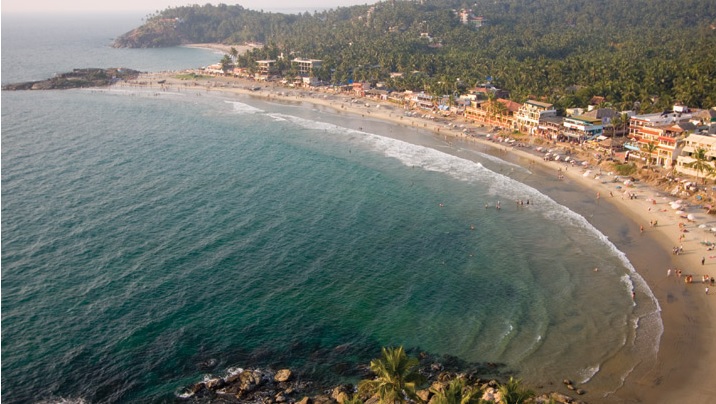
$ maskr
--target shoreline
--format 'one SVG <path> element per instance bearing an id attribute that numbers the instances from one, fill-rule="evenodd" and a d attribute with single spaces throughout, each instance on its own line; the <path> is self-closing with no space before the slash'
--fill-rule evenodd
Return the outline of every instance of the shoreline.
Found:
<path id="1" fill-rule="evenodd" d="M 440 123 L 413 116 L 407 117 L 399 106 L 375 100 L 344 95 L 303 90 L 233 78 L 206 78 L 190 81 L 175 78 L 176 72 L 144 74 L 137 83 L 119 84 L 131 87 L 149 87 L 161 91 L 204 90 L 246 95 L 286 102 L 305 102 L 360 116 L 433 131 L 448 142 L 461 142 L 467 147 L 495 150 L 501 158 L 530 168 L 537 167 L 545 177 L 552 171 L 556 179 L 558 168 L 564 176 L 559 185 L 584 195 L 579 203 L 566 204 L 558 195 L 547 193 L 550 197 L 586 218 L 585 212 L 599 205 L 609 205 L 613 214 L 609 221 L 619 225 L 608 225 L 606 220 L 586 219 L 610 239 L 615 246 L 626 255 L 638 274 L 643 278 L 660 305 L 663 328 L 655 364 L 639 364 L 626 379 L 623 386 L 605 398 L 589 395 L 588 402 L 675 402 L 708 403 L 716 396 L 716 386 L 709 382 L 709 375 L 716 374 L 716 353 L 709 349 L 716 337 L 716 287 L 707 295 L 701 282 L 701 275 L 716 276 L 716 251 L 708 251 L 701 241 L 716 241 L 709 229 L 716 226 L 716 218 L 695 207 L 688 207 L 685 211 L 695 216 L 693 222 L 677 216 L 668 204 L 677 198 L 642 184 L 627 188 L 637 199 L 626 198 L 622 192 L 628 187 L 607 173 L 587 172 L 582 167 L 568 167 L 562 162 L 544 161 L 541 155 L 521 148 L 463 134 L 464 118 L 442 118 Z M 685 274 L 680 278 L 673 274 L 667 278 L 667 268 L 681 268 Z M 672 255 L 671 249 L 683 244 L 684 254 Z M 694 284 L 684 284 L 686 274 L 694 274 Z M 473 128 L 473 132 L 487 133 L 487 128 Z M 655 228 L 649 225 L 655 220 L 659 223 Z M 686 232 L 681 231 L 679 223 L 683 223 Z"/>

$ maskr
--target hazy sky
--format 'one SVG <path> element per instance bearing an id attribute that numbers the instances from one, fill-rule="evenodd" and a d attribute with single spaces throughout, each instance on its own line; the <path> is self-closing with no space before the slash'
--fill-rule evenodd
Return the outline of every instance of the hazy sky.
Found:
<path id="1" fill-rule="evenodd" d="M 137 11 L 145 14 L 170 7 L 198 4 L 202 5 L 208 3 L 217 4 L 221 3 L 228 4 L 239 4 L 246 8 L 257 10 L 293 9 L 305 7 L 306 10 L 310 10 L 362 4 L 372 4 L 377 0 L 251 0 L 229 1 L 185 0 L 125 0 L 115 1 L 93 0 L 2 0 L 1 5 L 2 12 L 32 12 L 65 13 L 109 11 Z"/>

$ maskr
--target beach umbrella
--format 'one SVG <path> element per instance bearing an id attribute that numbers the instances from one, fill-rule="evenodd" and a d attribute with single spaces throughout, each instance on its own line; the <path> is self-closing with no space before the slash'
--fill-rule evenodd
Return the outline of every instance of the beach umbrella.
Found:
<path id="1" fill-rule="evenodd" d="M 677 210 L 676 212 L 675 210 L 675 214 L 680 216 L 685 214 L 685 212 L 681 210 Z"/>
<path id="2" fill-rule="evenodd" d="M 633 181 L 628 180 L 624 181 L 624 185 L 627 185 L 628 186 L 632 184 L 632 182 Z"/>
<path id="3" fill-rule="evenodd" d="M 688 213 L 687 218 L 689 221 L 693 221 L 695 220 L 695 216 L 693 214 L 689 214 Z"/>
<path id="4" fill-rule="evenodd" d="M 584 177 L 588 177 L 591 173 L 590 169 L 589 171 L 588 169 L 583 175 Z"/>
<path id="5" fill-rule="evenodd" d="M 701 224 L 697 227 L 703 229 L 707 227 L 705 224 Z"/>

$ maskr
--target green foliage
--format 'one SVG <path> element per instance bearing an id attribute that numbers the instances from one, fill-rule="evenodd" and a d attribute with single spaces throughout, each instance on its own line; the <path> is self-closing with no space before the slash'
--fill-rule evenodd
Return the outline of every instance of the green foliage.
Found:
<path id="1" fill-rule="evenodd" d="M 510 377 L 509 381 L 501 385 L 498 390 L 501 393 L 503 404 L 521 404 L 535 396 L 534 392 L 521 386 L 520 380 Z"/>
<path id="2" fill-rule="evenodd" d="M 409 358 L 402 347 L 395 348 L 382 348 L 382 358 L 372 360 L 370 364 L 370 369 L 377 376 L 371 380 L 363 380 L 359 383 L 358 388 L 359 393 L 370 396 L 377 393 L 379 395 L 381 403 L 403 403 L 410 399 L 416 399 L 416 389 L 418 385 L 424 382 L 423 378 L 418 372 L 419 361 L 414 358 Z"/>
<path id="3" fill-rule="evenodd" d="M 182 80 L 193 80 L 198 79 L 209 78 L 209 76 L 206 76 L 194 73 L 189 73 L 187 74 L 180 74 L 173 76 L 176 78 Z"/>
<path id="4" fill-rule="evenodd" d="M 225 54 L 220 62 L 221 68 L 222 71 L 227 72 L 232 68 L 233 68 L 233 62 L 231 58 L 228 54 Z"/>
<path id="5" fill-rule="evenodd" d="M 623 176 L 628 176 L 632 175 L 637 172 L 637 168 L 636 164 L 632 163 L 628 163 L 626 164 L 616 164 L 614 167 L 617 174 Z"/>
<path id="6" fill-rule="evenodd" d="M 646 156 L 647 165 L 651 163 L 653 159 L 653 154 L 657 151 L 658 147 L 657 143 L 652 142 L 648 142 L 650 143 L 646 143 L 642 146 L 642 150 Z"/>
<path id="7" fill-rule="evenodd" d="M 460 0 L 425 0 L 424 2 L 388 1 L 296 15 L 252 11 L 237 5 L 198 5 L 170 8 L 149 17 L 145 26 L 171 24 L 170 32 L 183 42 L 218 42 L 238 44 L 250 41 L 263 42 L 267 46 L 237 57 L 238 66 L 252 67 L 255 60 L 286 55 L 321 59 L 325 62 L 319 78 L 336 83 L 352 80 L 384 81 L 396 89 L 427 90 L 436 95 L 450 94 L 485 81 L 487 76 L 493 77 L 495 85 L 510 91 L 512 100 L 523 101 L 529 97 L 541 97 L 561 108 L 584 106 L 593 95 L 601 95 L 619 109 L 629 109 L 638 101 L 643 112 L 663 110 L 677 100 L 694 107 L 716 106 L 716 31 L 709 27 L 716 19 L 716 3 L 712 0 L 676 0 L 669 2 L 658 0 L 531 0 L 509 0 L 479 3 L 477 9 L 487 23 L 478 29 L 460 24 L 454 11 L 466 6 Z M 156 33 L 156 46 L 168 43 L 168 38 Z M 446 83 L 456 83 L 458 78 L 469 85 L 460 88 Z M 403 78 L 389 79 L 390 72 L 403 72 Z M 426 32 L 433 40 L 421 37 Z"/>
<path id="8" fill-rule="evenodd" d="M 445 388 L 437 389 L 431 387 L 430 391 L 434 393 L 434 395 L 430 402 L 433 404 L 475 404 L 480 402 L 480 395 L 481 391 L 473 386 L 466 386 L 464 378 L 458 377 L 449 382 L 449 383 Z"/>
<path id="9" fill-rule="evenodd" d="M 713 166 L 709 164 L 709 160 L 708 151 L 703 148 L 697 148 L 691 157 L 695 159 L 694 161 L 689 163 L 685 164 L 686 167 L 691 168 L 697 171 L 697 181 L 698 179 L 698 175 L 702 175 L 706 172 L 706 176 L 710 176 L 716 174 L 716 170 Z M 705 183 L 707 177 L 703 177 L 704 183 Z"/>
<path id="10" fill-rule="evenodd" d="M 359 394 L 354 394 L 354 395 L 349 397 L 348 399 L 344 400 L 342 404 L 362 404 L 365 402 L 357 395 Z"/>

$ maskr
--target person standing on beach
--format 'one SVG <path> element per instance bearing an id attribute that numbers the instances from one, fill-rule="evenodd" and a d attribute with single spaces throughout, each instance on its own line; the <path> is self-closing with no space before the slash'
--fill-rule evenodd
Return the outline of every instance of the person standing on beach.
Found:
<path id="1" fill-rule="evenodd" d="M 702 257 L 701 262 L 702 267 L 705 263 L 705 257 Z"/>

